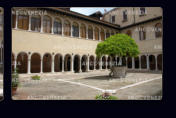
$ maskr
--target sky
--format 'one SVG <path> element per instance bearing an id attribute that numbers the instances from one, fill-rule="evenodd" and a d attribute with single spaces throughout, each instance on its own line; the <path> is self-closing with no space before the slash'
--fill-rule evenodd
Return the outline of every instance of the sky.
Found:
<path id="1" fill-rule="evenodd" d="M 97 11 L 101 11 L 99 12 L 104 13 L 104 9 L 106 9 L 108 11 L 114 8 L 115 7 L 71 7 L 71 11 L 74 11 L 85 15 L 89 15 Z"/>

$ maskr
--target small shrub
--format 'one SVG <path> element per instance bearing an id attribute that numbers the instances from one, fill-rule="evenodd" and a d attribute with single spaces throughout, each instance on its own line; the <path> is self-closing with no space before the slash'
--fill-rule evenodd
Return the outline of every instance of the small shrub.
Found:
<path id="1" fill-rule="evenodd" d="M 36 75 L 31 77 L 33 80 L 40 80 L 40 76 Z"/>
<path id="2" fill-rule="evenodd" d="M 14 87 L 18 87 L 19 85 L 19 76 L 17 71 L 15 70 L 12 74 L 12 85 L 10 86 Z"/>
<path id="3" fill-rule="evenodd" d="M 97 100 L 117 100 L 119 99 L 115 96 L 110 96 L 112 95 L 106 96 L 102 95 L 98 95 L 94 98 Z"/>

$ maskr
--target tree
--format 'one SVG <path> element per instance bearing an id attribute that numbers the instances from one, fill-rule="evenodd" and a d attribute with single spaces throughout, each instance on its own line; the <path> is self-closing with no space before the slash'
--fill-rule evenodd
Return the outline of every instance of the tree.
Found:
<path id="1" fill-rule="evenodd" d="M 125 34 L 116 34 L 112 36 L 111 36 L 108 38 L 103 42 L 101 42 L 97 45 L 96 52 L 95 52 L 98 57 L 101 57 L 103 55 L 107 55 L 112 57 L 119 56 L 117 57 L 137 57 L 140 52 L 139 51 L 138 46 L 135 41 L 134 39 L 129 36 Z M 117 65 L 121 66 L 122 62 L 121 58 L 120 59 L 119 64 Z M 113 70 L 115 68 L 112 68 L 111 71 L 112 73 Z M 113 72 L 115 75 L 116 73 L 116 71 Z"/>
<path id="2" fill-rule="evenodd" d="M 116 56 L 121 57 L 135 57 L 139 55 L 137 54 L 141 53 L 139 51 L 138 46 L 135 41 L 134 39 L 133 39 L 129 36 L 125 34 L 118 34 L 114 35 L 106 39 L 104 42 L 100 42 L 97 46 L 96 50 L 96 54 L 99 58 L 100 57 L 103 55 L 108 55 L 112 57 Z"/>

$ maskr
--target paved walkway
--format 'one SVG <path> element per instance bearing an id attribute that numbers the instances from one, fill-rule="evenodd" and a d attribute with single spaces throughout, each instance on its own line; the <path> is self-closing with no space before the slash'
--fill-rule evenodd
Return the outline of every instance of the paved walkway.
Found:
<path id="1" fill-rule="evenodd" d="M 152 96 L 156 94 L 162 90 L 162 76 L 161 74 L 149 73 L 128 73 L 126 78 L 117 79 L 108 77 L 107 74 L 108 76 L 109 71 L 95 71 L 97 72 L 80 73 L 54 74 L 56 75 L 50 74 L 45 74 L 41 75 L 41 80 L 31 80 L 31 78 L 27 75 L 20 75 L 20 81 L 21 85 L 18 89 L 17 94 L 12 98 L 15 99 L 69 99 L 74 99 L 78 100 L 95 99 L 95 95 L 101 94 L 106 91 L 110 91 L 111 92 L 120 99 L 146 99 L 145 96 Z"/>

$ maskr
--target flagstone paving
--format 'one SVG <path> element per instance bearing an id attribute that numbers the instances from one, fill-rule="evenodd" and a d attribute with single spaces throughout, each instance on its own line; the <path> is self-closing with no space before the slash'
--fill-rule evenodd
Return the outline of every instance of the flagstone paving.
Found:
<path id="1" fill-rule="evenodd" d="M 18 87 L 17 94 L 13 96 L 14 101 L 15 100 L 25 100 L 25 99 L 29 100 L 40 99 L 51 100 L 55 99 L 60 100 L 94 100 L 96 95 L 101 94 L 105 90 L 112 90 L 117 92 L 112 95 L 119 97 L 117 98 L 122 99 L 126 99 L 124 100 L 133 99 L 146 99 L 143 97 L 148 96 L 152 96 L 162 91 L 162 74 L 150 73 L 131 73 L 131 72 L 127 74 L 126 78 L 122 78 L 120 79 L 108 77 L 108 75 L 109 71 L 93 71 L 91 72 L 81 73 L 49 74 L 41 74 L 41 80 L 31 80 L 31 76 L 37 74 L 27 75 L 20 75 L 20 86 Z M 136 85 L 128 88 L 129 85 L 132 85 L 141 82 L 146 82 L 139 85 Z M 125 87 L 125 90 L 120 88 Z"/>

